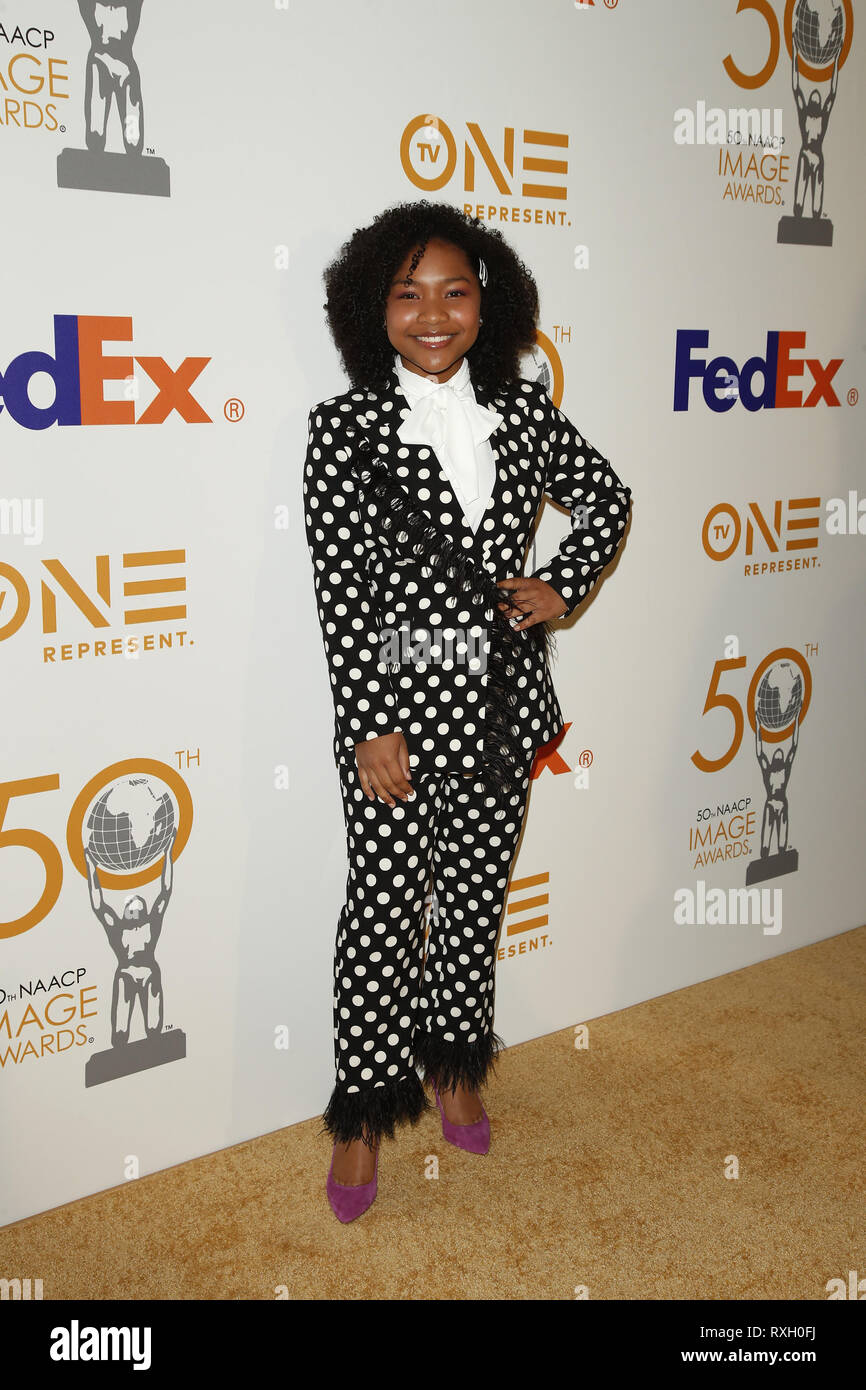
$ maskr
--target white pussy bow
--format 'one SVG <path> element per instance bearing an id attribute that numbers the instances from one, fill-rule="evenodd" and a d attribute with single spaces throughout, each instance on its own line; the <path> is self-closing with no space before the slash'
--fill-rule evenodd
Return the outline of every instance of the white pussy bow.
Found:
<path id="1" fill-rule="evenodd" d="M 444 383 L 405 368 L 398 355 L 395 359 L 399 382 L 412 407 L 396 432 L 402 443 L 426 444 L 435 451 L 461 502 L 468 505 L 479 498 L 482 484 L 477 446 L 486 440 L 503 419 L 501 414 L 478 403 L 475 398 L 468 362 L 464 356 L 456 373 Z"/>

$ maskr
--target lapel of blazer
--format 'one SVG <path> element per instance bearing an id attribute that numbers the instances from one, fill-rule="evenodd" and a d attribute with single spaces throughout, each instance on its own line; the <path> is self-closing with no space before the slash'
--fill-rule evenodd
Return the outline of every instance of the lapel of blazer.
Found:
<path id="1" fill-rule="evenodd" d="M 419 498 L 418 468 L 426 462 L 420 455 L 425 446 L 416 444 L 404 444 L 396 434 L 400 424 L 411 408 L 399 385 L 395 366 L 385 390 L 367 393 L 381 406 L 388 403 L 384 418 L 388 418 L 390 428 L 387 434 L 379 435 L 376 426 L 383 422 L 383 415 L 377 412 L 377 420 L 370 423 L 375 440 L 374 450 L 387 460 L 394 477 L 411 498 L 450 539 L 467 550 L 474 549 L 484 535 L 481 524 L 474 534 L 433 449 L 429 447 L 428 456 L 432 464 L 430 498 Z M 502 495 L 506 488 L 507 445 L 515 430 L 509 421 L 507 396 L 494 397 L 473 382 L 475 397 L 479 404 L 498 412 L 504 418 L 488 437 L 493 451 L 495 467 L 494 485 L 484 516 L 488 516 L 500 508 Z M 448 524 L 441 520 L 443 511 L 452 517 Z M 439 494 L 447 494 L 444 501 L 439 506 Z M 464 546 L 464 537 L 472 542 L 471 546 Z M 400 458 L 399 451 L 404 449 L 409 451 Z"/>

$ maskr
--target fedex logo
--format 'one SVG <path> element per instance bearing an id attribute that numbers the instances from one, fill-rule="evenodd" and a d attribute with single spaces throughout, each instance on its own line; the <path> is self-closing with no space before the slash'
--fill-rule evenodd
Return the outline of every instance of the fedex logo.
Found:
<path id="1" fill-rule="evenodd" d="M 807 333 L 769 331 L 767 335 L 765 357 L 752 356 L 740 368 L 731 357 L 718 356 L 708 360 L 696 354 L 707 351 L 710 333 L 700 330 L 679 330 L 677 334 L 675 362 L 674 411 L 689 410 L 691 380 L 700 379 L 704 402 L 714 412 L 723 412 L 732 408 L 738 398 L 750 412 L 762 409 L 813 407 L 823 400 L 829 407 L 841 405 L 832 383 L 844 359 L 834 359 L 825 364 L 814 358 L 805 358 L 795 355 L 805 349 Z M 803 377 L 802 389 L 793 383 Z"/>
<path id="2" fill-rule="evenodd" d="M 173 370 L 162 357 L 104 354 L 105 342 L 132 342 L 132 317 L 54 315 L 54 355 L 38 350 L 26 351 L 17 356 L 0 375 L 0 415 L 5 413 L 26 429 L 41 430 L 53 425 L 119 425 L 163 423 L 174 410 L 188 423 L 211 423 L 210 418 L 190 391 L 210 357 L 189 357 Z M 55 399 L 47 406 L 34 405 L 29 390 L 32 379 L 41 373 L 53 379 Z M 156 386 L 156 394 L 136 419 L 135 402 L 138 392 L 135 363 Z M 104 383 L 117 380 L 127 383 L 128 399 L 105 400 Z"/>

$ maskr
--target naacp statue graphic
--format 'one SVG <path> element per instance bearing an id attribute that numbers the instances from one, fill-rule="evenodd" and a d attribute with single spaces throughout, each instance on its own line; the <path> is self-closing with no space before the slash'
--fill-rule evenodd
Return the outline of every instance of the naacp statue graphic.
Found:
<path id="1" fill-rule="evenodd" d="M 840 0 L 798 0 L 792 31 L 792 85 L 796 107 L 801 145 L 797 163 L 794 197 L 794 215 L 782 216 L 778 226 L 777 242 L 790 244 L 831 246 L 833 241 L 833 222 L 823 214 L 825 181 L 824 143 L 830 115 L 836 100 L 840 54 L 844 43 L 845 13 Z M 825 69 L 832 65 L 829 89 L 824 96 L 815 86 L 805 95 L 801 59 L 815 69 Z"/>
<path id="2" fill-rule="evenodd" d="M 102 927 L 116 959 L 111 1006 L 111 1049 L 92 1054 L 85 1067 L 86 1087 L 182 1058 L 187 1054 L 185 1034 L 176 1028 L 163 1032 L 164 1004 L 162 973 L 155 957 L 173 887 L 173 852 L 177 831 L 174 806 L 168 792 L 156 793 L 149 776 L 121 779 L 100 795 L 87 820 L 88 840 L 84 847 L 92 911 Z M 160 884 L 150 906 L 139 892 L 128 893 L 119 912 L 107 902 L 99 877 L 99 866 L 116 873 L 139 871 L 162 858 Z M 144 1035 L 133 1040 L 134 1029 Z"/>
<path id="3" fill-rule="evenodd" d="M 141 76 L 132 49 L 139 26 L 143 0 L 123 0 L 115 5 L 92 0 L 78 0 L 78 6 L 87 31 L 90 47 L 86 58 L 84 92 L 85 149 L 64 148 L 57 157 L 57 187 L 170 197 L 170 173 L 166 162 L 144 151 L 144 117 Z M 108 149 L 112 112 L 116 113 L 122 151 Z"/>
<path id="4" fill-rule="evenodd" d="M 755 747 L 764 787 L 765 799 L 761 828 L 760 857 L 750 861 L 745 877 L 748 885 L 796 871 L 798 867 L 798 853 L 788 842 L 789 826 L 788 787 L 798 744 L 800 715 L 803 702 L 803 675 L 790 660 L 784 659 L 774 662 L 762 677 L 756 693 L 754 709 Z M 770 757 L 765 750 L 762 728 L 773 732 L 792 727 L 791 741 L 786 753 L 778 742 Z"/>

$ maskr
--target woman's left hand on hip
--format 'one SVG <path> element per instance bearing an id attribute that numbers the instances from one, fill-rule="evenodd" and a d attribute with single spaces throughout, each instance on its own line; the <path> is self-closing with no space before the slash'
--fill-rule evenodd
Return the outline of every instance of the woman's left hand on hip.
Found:
<path id="1" fill-rule="evenodd" d="M 561 595 L 546 582 L 537 578 L 516 576 L 498 581 L 498 587 L 507 592 L 507 596 L 499 606 L 506 612 L 516 630 L 522 630 L 544 621 L 563 616 L 568 607 Z M 516 618 L 518 613 L 524 613 L 523 619 Z"/>

